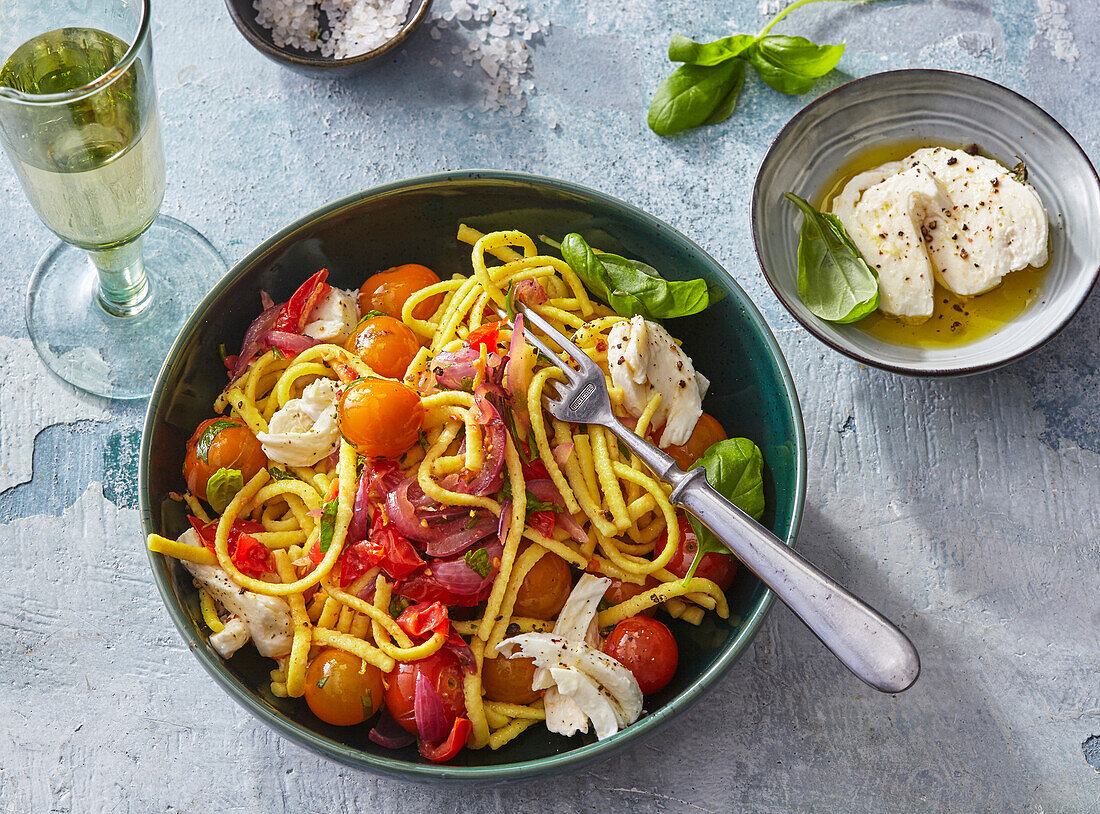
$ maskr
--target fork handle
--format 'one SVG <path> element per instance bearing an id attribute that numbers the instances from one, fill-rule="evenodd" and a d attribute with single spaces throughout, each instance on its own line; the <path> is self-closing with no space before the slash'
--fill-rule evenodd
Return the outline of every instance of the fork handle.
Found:
<path id="1" fill-rule="evenodd" d="M 920 670 L 919 654 L 904 633 L 879 613 L 822 572 L 711 487 L 701 467 L 684 473 L 668 455 L 620 425 L 608 427 L 657 474 L 674 486 L 669 500 L 691 512 L 776 594 L 857 677 L 882 692 L 894 693 L 904 691 L 916 681 Z"/>

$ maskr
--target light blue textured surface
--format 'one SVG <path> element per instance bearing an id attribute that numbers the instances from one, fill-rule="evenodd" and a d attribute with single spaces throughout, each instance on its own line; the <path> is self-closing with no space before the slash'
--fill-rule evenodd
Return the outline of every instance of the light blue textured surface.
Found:
<path id="1" fill-rule="evenodd" d="M 381 780 L 325 762 L 278 739 L 232 705 L 180 644 L 148 578 L 134 503 L 135 453 L 142 408 L 76 397 L 18 358 L 28 352 L 21 295 L 0 299 L 0 441 L 9 451 L 0 474 L 0 546 L 8 555 L 0 590 L 0 811 L 573 811 L 885 811 L 1100 812 L 1100 610 L 1100 296 L 1094 294 L 1070 328 L 1036 354 L 999 373 L 952 381 L 917 381 L 861 368 L 813 341 L 780 309 L 755 265 L 748 222 L 749 195 L 756 168 L 774 133 L 810 98 L 783 97 L 750 80 L 733 121 L 666 142 L 644 127 L 649 94 L 669 68 L 662 52 L 673 32 L 709 38 L 760 28 L 756 2 L 702 4 L 681 0 L 529 1 L 554 27 L 532 52 L 535 92 L 522 115 L 476 113 L 480 97 L 451 50 L 450 33 L 437 43 L 423 31 L 388 63 L 351 82 L 306 80 L 266 61 L 239 38 L 219 0 L 160 0 L 154 34 L 169 172 L 165 210 L 202 230 L 232 263 L 277 229 L 322 203 L 375 184 L 425 172 L 476 166 L 531 171 L 589 184 L 649 210 L 700 242 L 736 277 L 766 315 L 788 356 L 802 400 L 810 446 L 808 507 L 799 545 L 806 554 L 908 630 L 923 655 L 924 676 L 901 697 L 879 697 L 850 676 L 783 607 L 776 608 L 749 653 L 713 692 L 657 739 L 573 776 L 496 789 L 436 789 Z M 852 77 L 890 68 L 935 67 L 971 71 L 1023 92 L 1058 118 L 1094 158 L 1100 158 L 1100 41 L 1094 5 L 1086 0 L 898 0 L 867 5 L 822 4 L 797 13 L 783 30 L 849 45 L 839 71 L 818 84 L 817 94 Z M 50 240 L 3 161 L 0 182 L 7 227 L 0 236 L 0 280 L 18 293 Z"/>

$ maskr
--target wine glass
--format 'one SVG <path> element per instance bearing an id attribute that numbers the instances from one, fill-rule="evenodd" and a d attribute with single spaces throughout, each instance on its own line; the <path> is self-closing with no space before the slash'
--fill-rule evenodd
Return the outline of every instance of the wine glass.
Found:
<path id="1" fill-rule="evenodd" d="M 75 386 L 95 394 L 122 399 L 147 397 L 170 345 L 197 302 L 225 272 L 225 263 L 206 239 L 186 224 L 158 213 L 164 195 L 165 169 L 152 60 L 150 0 L 3 0 L 0 11 L 0 139 L 38 216 L 62 240 L 41 258 L 30 281 L 27 302 L 27 326 L 36 350 L 51 370 Z"/>

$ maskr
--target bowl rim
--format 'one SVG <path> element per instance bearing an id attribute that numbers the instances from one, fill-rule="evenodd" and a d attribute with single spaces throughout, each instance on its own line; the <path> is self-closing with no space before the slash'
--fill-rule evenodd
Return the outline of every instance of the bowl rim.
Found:
<path id="1" fill-rule="evenodd" d="M 341 58 L 333 58 L 308 55 L 304 52 L 293 51 L 277 46 L 263 38 L 254 28 L 255 23 L 254 19 L 250 20 L 237 8 L 233 0 L 225 0 L 226 7 L 237 29 L 253 47 L 275 60 L 306 68 L 331 69 L 357 65 L 387 53 L 403 43 L 422 22 L 432 4 L 432 0 L 412 0 L 419 5 L 394 37 L 376 48 L 362 54 Z"/>
<path id="2" fill-rule="evenodd" d="M 817 339 L 834 350 L 858 362 L 886 371 L 909 376 L 937 378 L 969 375 L 991 371 L 1012 363 L 1037 350 L 1058 335 L 1074 318 L 1088 299 L 1100 280 L 1100 265 L 1092 273 L 1092 278 L 1079 300 L 1061 322 L 1047 328 L 1045 333 L 1019 350 L 993 361 L 976 364 L 921 368 L 886 362 L 853 349 L 832 339 L 819 329 L 817 321 L 802 317 L 780 290 L 764 262 L 761 236 L 757 213 L 757 203 L 761 194 L 761 179 L 777 147 L 795 125 L 816 110 L 825 100 L 866 83 L 880 82 L 903 75 L 919 75 L 948 77 L 954 80 L 973 80 L 1005 92 L 1036 112 L 1067 139 L 1091 171 L 1095 186 L 1100 190 L 1100 176 L 1085 151 L 1069 131 L 1039 105 L 1015 90 L 989 79 L 964 72 L 939 69 L 914 68 L 879 72 L 851 80 L 825 93 L 805 106 L 788 121 L 774 138 L 758 169 L 750 201 L 750 217 L 754 248 L 760 270 L 775 296 L 791 316 Z"/>
<path id="3" fill-rule="evenodd" d="M 485 180 L 549 188 L 610 205 L 694 253 L 700 263 L 726 276 L 750 323 L 772 355 L 786 394 L 785 408 L 793 417 L 796 466 L 791 525 L 785 543 L 792 548 L 801 524 L 806 493 L 807 460 L 804 424 L 794 381 L 780 347 L 759 310 L 737 282 L 710 254 L 671 226 L 635 206 L 594 189 L 574 183 L 527 173 L 492 170 L 462 170 L 422 175 L 369 188 L 317 208 L 268 238 L 232 267 L 200 302 L 175 339 L 159 372 L 146 413 L 139 456 L 139 502 L 143 534 L 157 533 L 149 492 L 149 471 L 154 419 L 165 394 L 169 369 L 191 335 L 205 323 L 208 311 L 235 282 L 301 230 L 338 211 L 369 199 L 416 187 Z M 272 729 L 297 744 L 350 766 L 401 779 L 416 781 L 508 781 L 571 768 L 604 757 L 649 734 L 689 707 L 736 662 L 755 636 L 775 598 L 767 588 L 754 611 L 743 619 L 739 634 L 725 644 L 723 654 L 688 687 L 663 706 L 609 738 L 547 757 L 490 766 L 452 766 L 447 764 L 411 763 L 372 754 L 317 734 L 292 722 L 230 676 L 223 663 L 189 633 L 190 621 L 176 603 L 167 577 L 155 566 L 160 555 L 145 549 L 160 597 L 175 626 L 205 671 L 239 704 Z"/>

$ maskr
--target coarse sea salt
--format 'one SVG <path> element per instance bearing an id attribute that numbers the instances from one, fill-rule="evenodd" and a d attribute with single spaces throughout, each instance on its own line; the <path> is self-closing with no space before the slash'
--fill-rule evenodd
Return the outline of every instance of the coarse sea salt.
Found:
<path id="1" fill-rule="evenodd" d="M 526 96 L 534 91 L 534 84 L 528 77 L 531 67 L 531 46 L 533 39 L 549 31 L 550 23 L 546 17 L 535 19 L 528 11 L 525 3 L 514 0 L 436 0 L 431 11 L 431 39 L 440 40 L 445 33 L 459 42 L 451 47 L 451 53 L 457 55 L 467 67 L 480 67 L 476 85 L 484 92 L 478 106 L 481 111 L 505 110 L 518 114 L 526 105 Z"/>
<path id="2" fill-rule="evenodd" d="M 308 52 L 319 52 L 322 56 L 340 59 L 363 54 L 382 46 L 397 36 L 407 19 L 411 0 L 253 0 L 253 7 L 257 12 L 257 22 L 272 33 L 272 39 L 277 47 L 293 47 Z"/>

